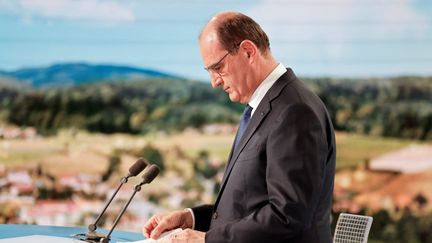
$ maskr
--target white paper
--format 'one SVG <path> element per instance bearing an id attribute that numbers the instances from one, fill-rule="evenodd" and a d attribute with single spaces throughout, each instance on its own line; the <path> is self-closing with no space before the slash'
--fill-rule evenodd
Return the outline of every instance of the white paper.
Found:
<path id="1" fill-rule="evenodd" d="M 150 238 L 145 240 L 130 242 L 116 242 L 119 243 L 156 243 L 161 242 L 166 239 L 173 235 L 177 234 L 183 230 L 180 228 L 178 228 L 173 230 L 165 232 L 156 240 Z"/>
<path id="2" fill-rule="evenodd" d="M 74 239 L 69 238 L 59 237 L 40 235 L 33 235 L 29 236 L 17 237 L 12 238 L 0 239 L 0 243 L 69 243 L 82 242 L 82 241 Z"/>

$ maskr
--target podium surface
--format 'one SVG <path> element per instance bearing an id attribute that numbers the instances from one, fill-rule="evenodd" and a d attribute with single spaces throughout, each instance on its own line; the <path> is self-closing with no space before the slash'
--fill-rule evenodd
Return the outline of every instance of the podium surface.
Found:
<path id="1" fill-rule="evenodd" d="M 72 239 L 71 235 L 82 233 L 86 233 L 88 230 L 84 227 L 71 227 L 49 226 L 30 225 L 6 224 L 0 224 L 0 239 L 4 239 L 9 238 L 36 235 L 54 236 L 61 237 L 70 238 Z M 110 243 L 136 241 L 143 240 L 144 236 L 140 233 L 123 231 L 117 231 L 117 230 L 112 233 Z M 98 233 L 107 234 L 109 230 L 101 229 L 96 230 Z"/>

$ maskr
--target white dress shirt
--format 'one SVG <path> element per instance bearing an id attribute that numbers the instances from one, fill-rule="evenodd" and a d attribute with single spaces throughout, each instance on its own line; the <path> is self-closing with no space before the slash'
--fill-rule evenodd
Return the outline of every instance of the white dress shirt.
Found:
<path id="1" fill-rule="evenodd" d="M 278 65 L 264 80 L 257 88 L 252 95 L 248 104 L 253 108 L 251 115 L 251 117 L 252 117 L 256 109 L 265 95 L 268 91 L 279 78 L 287 71 L 283 64 L 279 63 Z"/>

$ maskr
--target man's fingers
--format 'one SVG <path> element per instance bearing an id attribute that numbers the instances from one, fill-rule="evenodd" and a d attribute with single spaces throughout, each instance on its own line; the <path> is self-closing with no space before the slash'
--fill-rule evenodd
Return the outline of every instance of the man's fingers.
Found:
<path id="1" fill-rule="evenodd" d="M 146 238 L 149 238 L 151 233 L 154 228 L 152 225 L 147 225 L 149 226 L 144 226 L 143 229 L 143 233 Z"/>
<path id="2" fill-rule="evenodd" d="M 205 241 L 205 233 L 203 232 L 193 230 L 189 229 L 185 229 L 187 230 L 184 230 L 175 234 L 171 235 L 167 241 L 164 241 L 164 243 L 168 243 L 166 242 L 173 243 L 204 243 Z"/>
<path id="3" fill-rule="evenodd" d="M 152 231 L 150 235 L 151 238 L 156 239 L 165 231 L 171 229 L 169 223 L 170 222 L 169 217 L 165 217 L 161 220 L 160 220 Z"/>
<path id="4" fill-rule="evenodd" d="M 153 227 L 152 225 L 154 225 L 149 221 L 151 220 L 147 221 L 145 225 L 143 226 L 142 231 L 143 229 L 143 234 L 147 237 L 148 237 L 147 235 L 152 231 Z"/>
<path id="5" fill-rule="evenodd" d="M 179 227 L 179 225 L 178 218 L 174 215 L 169 215 L 169 216 L 162 218 L 158 223 L 156 227 L 152 230 L 151 234 L 151 238 L 155 239 L 159 238 L 160 235 L 166 231 L 174 229 Z"/>
<path id="6" fill-rule="evenodd" d="M 160 220 L 158 215 L 154 215 L 147 221 L 143 227 L 143 233 L 146 238 L 149 238 L 151 233 L 158 224 L 159 219 Z"/>
<path id="7" fill-rule="evenodd" d="M 151 230 L 150 238 L 155 239 L 157 239 L 162 233 L 164 229 L 159 225 L 152 231 Z"/>
<path id="8" fill-rule="evenodd" d="M 152 230 L 151 224 L 149 224 L 148 222 L 143 226 L 142 230 L 145 237 L 148 238 L 148 236 Z"/>
<path id="9" fill-rule="evenodd" d="M 177 228 L 187 225 L 185 218 L 181 215 L 184 215 L 184 211 L 176 211 L 168 214 L 162 214 L 156 215 L 152 217 L 147 221 L 143 227 L 143 233 L 146 238 L 151 238 L 156 239 L 160 237 L 160 235 L 166 231 Z"/>

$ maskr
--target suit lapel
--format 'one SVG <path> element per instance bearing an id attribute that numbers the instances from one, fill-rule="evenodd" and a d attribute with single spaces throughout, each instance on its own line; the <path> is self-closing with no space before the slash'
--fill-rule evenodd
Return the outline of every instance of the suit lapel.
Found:
<path id="1" fill-rule="evenodd" d="M 267 93 L 262 100 L 251 118 L 250 122 L 243 135 L 237 147 L 233 151 L 234 145 L 232 148 L 229 158 L 229 162 L 223 177 L 220 190 L 217 198 L 215 204 L 215 210 L 217 206 L 220 198 L 226 185 L 226 183 L 229 177 L 237 159 L 247 143 L 256 131 L 260 125 L 271 111 L 271 103 L 274 99 L 278 97 L 284 87 L 296 78 L 294 74 L 291 69 L 287 69 L 287 72 L 280 77 L 270 89 Z"/>
<path id="2" fill-rule="evenodd" d="M 242 137 L 239 142 L 237 147 L 233 150 L 231 152 L 229 161 L 228 166 L 224 174 L 221 185 L 224 185 L 227 178 L 228 178 L 231 171 L 235 163 L 235 162 L 247 143 L 258 127 L 262 122 L 271 109 L 269 104 L 267 101 L 264 106 L 260 104 L 260 105 L 254 113 L 254 114 L 251 118 L 250 122 L 245 131 Z"/>

